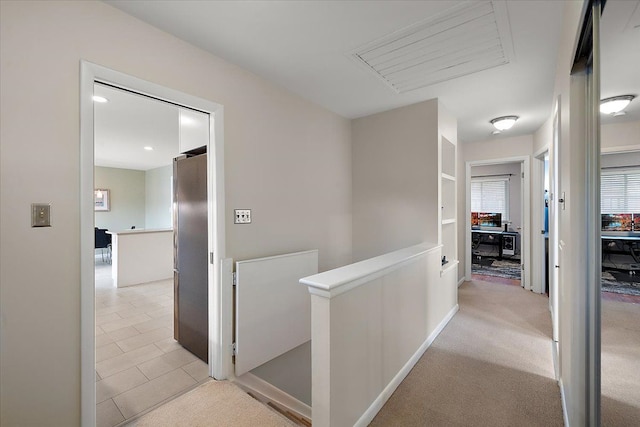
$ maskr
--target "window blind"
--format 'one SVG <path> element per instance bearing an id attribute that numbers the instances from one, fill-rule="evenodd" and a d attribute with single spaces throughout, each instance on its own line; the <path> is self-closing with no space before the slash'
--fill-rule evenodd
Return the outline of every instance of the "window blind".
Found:
<path id="1" fill-rule="evenodd" d="M 601 213 L 609 214 L 622 213 L 640 213 L 640 168 L 616 170 L 603 170 L 601 177 Z"/>
<path id="2" fill-rule="evenodd" d="M 471 184 L 471 212 L 502 213 L 502 221 L 509 221 L 508 202 L 508 179 L 472 179 Z"/>

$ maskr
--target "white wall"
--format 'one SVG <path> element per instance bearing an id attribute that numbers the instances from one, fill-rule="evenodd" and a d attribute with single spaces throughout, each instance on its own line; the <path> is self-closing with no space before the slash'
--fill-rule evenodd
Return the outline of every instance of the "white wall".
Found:
<path id="1" fill-rule="evenodd" d="M 207 53 L 98 1 L 46 2 L 2 1 L 0 5 L 0 140 L 1 215 L 0 270 L 0 345 L 3 353 L 0 362 L 0 425 L 78 425 L 80 421 L 80 178 L 79 135 L 80 63 L 82 59 L 224 105 L 225 111 L 225 173 L 227 217 L 227 255 L 237 260 L 314 248 L 320 249 L 320 270 L 342 265 L 351 261 L 351 154 L 349 121 L 289 93 L 240 68 Z M 34 202 L 52 203 L 52 228 L 30 228 L 30 205 Z M 253 224 L 240 226 L 232 225 L 233 208 L 253 208 Z"/>
<path id="2" fill-rule="evenodd" d="M 352 121 L 353 169 L 353 243 L 354 262 L 426 241 L 437 242 L 438 218 L 438 101 L 435 99 L 361 118 Z"/>
<path id="3" fill-rule="evenodd" d="M 145 228 L 145 171 L 103 167 L 94 167 L 95 188 L 110 189 L 110 211 L 95 211 L 95 227 L 105 228 L 111 231 L 119 231 L 130 229 L 133 225 L 137 228 Z"/>
<path id="4" fill-rule="evenodd" d="M 603 124 L 601 127 L 601 146 L 603 151 L 621 151 L 625 149 L 640 150 L 640 121 L 632 121 L 628 122 Z"/>
<path id="5" fill-rule="evenodd" d="M 312 391 L 311 376 L 311 340 L 262 365 L 252 370 L 250 372 L 304 403 L 310 407 L 312 403 L 311 389 Z"/>
<path id="6" fill-rule="evenodd" d="M 145 228 L 150 229 L 155 229 L 172 228 L 172 183 L 173 169 L 172 165 L 165 166 L 145 171 Z"/>

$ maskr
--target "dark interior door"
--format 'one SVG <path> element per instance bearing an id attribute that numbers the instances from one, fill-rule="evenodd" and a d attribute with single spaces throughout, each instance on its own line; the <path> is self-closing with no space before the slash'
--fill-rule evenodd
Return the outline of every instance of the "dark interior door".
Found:
<path id="1" fill-rule="evenodd" d="M 207 182 L 207 170 L 206 153 L 198 156 L 174 160 L 174 239 L 175 246 L 174 295 L 175 299 L 174 306 L 174 334 L 177 341 L 185 348 L 204 361 L 208 362 L 208 272 L 207 253 L 208 249 Z"/>

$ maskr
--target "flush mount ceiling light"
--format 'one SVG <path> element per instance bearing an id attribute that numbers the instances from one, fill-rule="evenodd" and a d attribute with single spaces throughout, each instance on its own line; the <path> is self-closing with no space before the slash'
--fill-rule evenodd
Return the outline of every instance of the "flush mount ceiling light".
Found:
<path id="1" fill-rule="evenodd" d="M 149 146 L 144 146 L 144 148 L 143 146 L 144 150 L 148 151 L 152 151 L 154 150 L 153 147 Z"/>
<path id="2" fill-rule="evenodd" d="M 621 115 L 626 114 L 622 110 L 627 107 L 627 105 L 636 97 L 633 95 L 622 95 L 608 98 L 601 100 L 600 108 L 600 112 L 605 114 L 616 115 Z"/>
<path id="3" fill-rule="evenodd" d="M 496 128 L 498 132 L 494 131 L 494 134 L 498 133 L 501 131 L 507 130 L 511 128 L 519 118 L 518 116 L 503 116 L 490 120 L 490 123 Z"/>
<path id="4" fill-rule="evenodd" d="M 108 101 L 108 99 L 104 97 L 95 95 L 92 98 L 94 102 L 101 103 L 107 103 Z"/>

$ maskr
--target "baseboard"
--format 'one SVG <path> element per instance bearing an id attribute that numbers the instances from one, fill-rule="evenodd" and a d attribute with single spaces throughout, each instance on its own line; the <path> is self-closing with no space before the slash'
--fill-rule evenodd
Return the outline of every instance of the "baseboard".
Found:
<path id="1" fill-rule="evenodd" d="M 310 406 L 292 396 L 264 380 L 249 372 L 238 377 L 234 377 L 233 382 L 235 383 L 246 391 L 249 391 L 265 404 L 271 402 L 304 418 L 311 420 L 312 411 Z"/>
<path id="2" fill-rule="evenodd" d="M 464 275 L 458 282 L 457 286 L 459 287 L 466 281 L 466 277 Z"/>
<path id="3" fill-rule="evenodd" d="M 559 368 L 559 361 L 558 342 L 552 340 L 551 342 L 552 348 L 552 354 L 554 370 L 554 373 L 556 381 L 560 381 Z"/>
<path id="4" fill-rule="evenodd" d="M 561 395 L 561 399 L 563 412 L 564 426 L 566 427 L 570 427 L 570 425 L 568 417 L 567 407 L 566 403 L 565 392 L 562 380 L 560 378 L 559 383 L 559 384 Z"/>
<path id="5" fill-rule="evenodd" d="M 459 305 L 456 304 L 434 330 L 387 386 L 382 391 L 369 407 L 362 415 L 354 425 L 354 427 L 364 427 L 368 426 L 375 416 L 379 412 L 390 397 L 404 379 L 429 347 L 459 309 Z"/>

